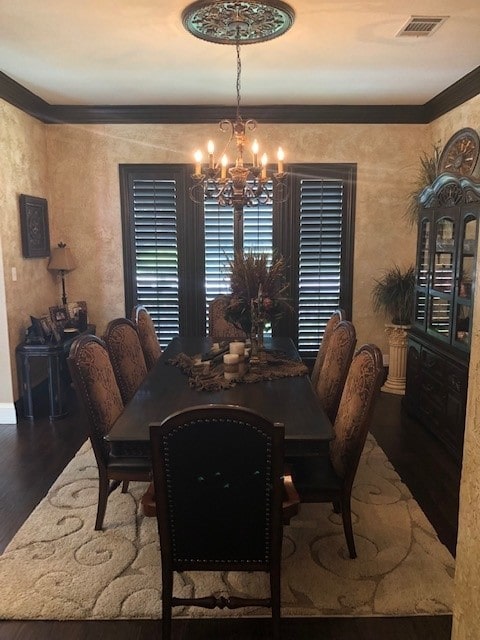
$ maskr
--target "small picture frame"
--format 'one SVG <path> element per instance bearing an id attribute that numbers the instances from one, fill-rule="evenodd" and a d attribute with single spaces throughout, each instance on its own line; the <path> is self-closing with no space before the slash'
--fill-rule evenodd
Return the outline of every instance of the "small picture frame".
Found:
<path id="1" fill-rule="evenodd" d="M 30 316 L 31 324 L 33 329 L 34 335 L 38 338 L 45 338 L 45 335 L 43 330 L 43 326 L 40 318 L 34 317 L 35 316 Z"/>
<path id="2" fill-rule="evenodd" d="M 49 311 L 51 320 L 54 325 L 59 329 L 63 330 L 63 328 L 68 321 L 69 320 L 69 316 L 67 307 L 61 306 L 52 306 L 54 307 L 49 307 Z"/>
<path id="3" fill-rule="evenodd" d="M 37 258 L 50 256 L 50 245 L 47 200 L 42 198 L 20 194 L 20 215 L 23 257 L 28 258 Z"/>
<path id="4" fill-rule="evenodd" d="M 42 316 L 40 319 L 40 323 L 42 328 L 44 337 L 48 340 L 49 339 L 51 339 L 52 335 L 52 326 L 50 318 L 46 316 Z"/>
<path id="5" fill-rule="evenodd" d="M 87 305 L 86 301 L 75 301 L 77 302 L 68 303 L 68 310 L 70 319 L 73 324 L 82 331 L 86 329 L 88 320 L 87 311 Z"/>

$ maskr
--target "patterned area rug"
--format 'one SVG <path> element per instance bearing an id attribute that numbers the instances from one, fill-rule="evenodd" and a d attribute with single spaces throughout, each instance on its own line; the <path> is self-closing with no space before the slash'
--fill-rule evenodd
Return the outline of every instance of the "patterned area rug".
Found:
<path id="1" fill-rule="evenodd" d="M 353 492 L 354 527 L 358 558 L 351 561 L 347 555 L 341 522 L 328 504 L 302 505 L 300 512 L 285 529 L 282 572 L 282 615 L 287 617 L 302 616 L 396 616 L 450 613 L 452 607 L 454 559 L 438 539 L 431 526 L 373 438 L 368 437 Z M 96 466 L 90 446 L 84 445 L 54 484 L 47 495 L 16 535 L 0 560 L 0 617 L 4 619 L 108 619 L 160 617 L 160 561 L 156 520 L 142 516 L 139 501 L 147 485 L 133 482 L 130 493 L 114 492 L 109 499 L 103 532 L 94 532 L 97 494 Z M 235 593 L 263 593 L 266 585 L 263 575 L 230 573 L 206 574 L 191 573 L 176 576 L 175 595 L 201 594 L 213 591 Z M 210 610 L 176 608 L 175 616 L 213 617 L 270 615 L 266 609 Z"/>

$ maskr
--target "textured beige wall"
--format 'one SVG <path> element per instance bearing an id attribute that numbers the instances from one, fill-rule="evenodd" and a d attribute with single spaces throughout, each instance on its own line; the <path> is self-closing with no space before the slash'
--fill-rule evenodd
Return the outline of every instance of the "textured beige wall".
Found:
<path id="1" fill-rule="evenodd" d="M 69 300 L 84 299 L 88 302 L 90 319 L 101 333 L 109 319 L 124 314 L 123 268 L 118 164 L 124 163 L 182 163 L 191 159 L 194 148 L 214 135 L 219 149 L 224 140 L 214 125 L 42 125 L 11 106 L 3 104 L 7 134 L 8 211 L 1 213 L 7 236 L 4 253 L 11 353 L 28 323 L 29 314 L 40 314 L 59 301 L 58 286 L 45 268 L 47 260 L 22 260 L 17 199 L 20 192 L 47 196 L 49 203 L 52 247 L 61 239 L 70 246 L 78 260 L 79 267 L 66 277 Z M 416 229 L 410 228 L 403 217 L 408 195 L 414 185 L 419 154 L 431 147 L 430 131 L 423 125 L 265 125 L 259 124 L 258 141 L 268 140 L 267 151 L 272 158 L 275 147 L 281 144 L 287 152 L 287 160 L 298 162 L 356 162 L 358 167 L 354 281 L 353 319 L 357 327 L 359 343 L 373 341 L 386 351 L 384 317 L 372 314 L 370 297 L 373 279 L 395 262 L 406 266 L 414 260 Z M 14 284 L 9 277 L 11 267 L 20 265 L 19 280 Z"/>
<path id="2" fill-rule="evenodd" d="M 47 129 L 47 140 L 52 206 L 58 214 L 57 225 L 58 235 L 71 245 L 82 266 L 69 275 L 69 299 L 87 299 L 91 318 L 100 334 L 109 319 L 124 314 L 123 270 L 118 165 L 124 163 L 181 163 L 190 161 L 194 148 L 217 133 L 216 125 L 50 125 Z M 373 277 L 394 262 L 406 265 L 414 261 L 416 230 L 409 227 L 403 218 L 405 202 L 414 182 L 420 151 L 428 133 L 424 125 L 265 125 L 259 124 L 258 141 L 268 140 L 267 151 L 272 158 L 274 149 L 281 143 L 287 154 L 287 160 L 298 162 L 357 162 L 358 167 L 353 316 L 360 342 L 373 341 L 386 350 L 384 332 L 384 318 L 372 315 L 370 296 Z M 218 133 L 215 146 L 221 148 L 222 134 Z"/>
<path id="3" fill-rule="evenodd" d="M 470 362 L 468 399 L 460 498 L 459 524 L 456 565 L 454 613 L 452 636 L 453 640 L 478 640 L 480 633 L 479 611 L 480 607 L 480 420 L 480 396 L 479 392 L 480 378 L 480 280 L 480 249 L 477 254 L 475 298 L 472 333 L 472 346 Z M 433 124 L 433 133 L 442 138 L 442 143 L 446 142 L 451 135 L 463 127 L 469 126 L 480 132 L 480 96 L 477 97 L 446 115 Z"/>
<path id="4" fill-rule="evenodd" d="M 17 397 L 17 381 L 14 348 L 23 338 L 25 329 L 30 323 L 29 315 L 41 315 L 48 311 L 49 304 L 54 304 L 57 288 L 55 283 L 46 268 L 48 258 L 24 259 L 22 253 L 19 206 L 19 194 L 24 194 L 48 198 L 48 174 L 46 154 L 46 130 L 45 125 L 8 104 L 0 100 L 0 174 L 1 178 L 0 197 L 0 225 L 5 281 L 5 295 L 8 323 L 8 335 L 14 396 Z M 50 237 L 53 238 L 55 233 L 55 215 L 50 206 Z M 12 281 L 12 266 L 17 269 L 17 282 Z"/>

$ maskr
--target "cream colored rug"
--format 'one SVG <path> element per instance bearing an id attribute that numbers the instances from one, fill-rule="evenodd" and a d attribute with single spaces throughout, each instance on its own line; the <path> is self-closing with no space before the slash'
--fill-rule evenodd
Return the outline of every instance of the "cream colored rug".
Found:
<path id="1" fill-rule="evenodd" d="M 341 522 L 328 505 L 302 505 L 300 513 L 285 530 L 282 573 L 282 616 L 395 616 L 450 613 L 452 605 L 454 559 L 438 539 L 427 519 L 371 436 L 367 441 L 353 492 L 354 527 L 358 557 L 355 561 L 347 557 Z M 129 493 L 114 492 L 109 499 L 103 532 L 94 532 L 97 495 L 96 466 L 91 448 L 85 444 L 54 484 L 48 494 L 19 531 L 0 560 L 0 617 L 6 619 L 100 619 L 160 617 L 160 560 L 156 521 L 142 515 L 138 504 L 146 485 L 134 482 Z M 209 593 L 213 590 L 241 594 L 263 591 L 265 583 L 263 574 L 190 574 L 176 575 L 175 594 Z M 174 610 L 175 615 L 215 617 L 269 615 L 266 609 L 210 610 L 192 608 Z"/>

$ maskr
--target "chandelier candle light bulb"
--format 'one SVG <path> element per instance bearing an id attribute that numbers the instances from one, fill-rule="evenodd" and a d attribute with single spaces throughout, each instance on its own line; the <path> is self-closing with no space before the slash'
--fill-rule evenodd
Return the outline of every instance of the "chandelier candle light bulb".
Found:
<path id="1" fill-rule="evenodd" d="M 284 156 L 285 158 L 283 149 L 279 146 L 277 154 L 278 168 L 278 174 L 283 174 L 284 166 L 283 167 Z"/>
<path id="2" fill-rule="evenodd" d="M 208 153 L 209 157 L 209 165 L 210 169 L 214 169 L 214 144 L 212 140 L 209 140 L 207 146 Z"/>
<path id="3" fill-rule="evenodd" d="M 202 153 L 199 149 L 194 153 L 195 165 L 195 175 L 199 176 L 202 173 L 201 169 L 202 157 L 203 159 Z"/>
<path id="4" fill-rule="evenodd" d="M 259 146 L 257 141 L 256 138 L 253 142 L 252 146 L 253 160 L 253 166 L 256 167 L 258 166 L 258 156 Z"/>

